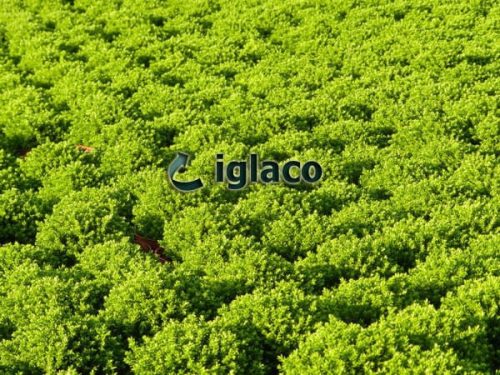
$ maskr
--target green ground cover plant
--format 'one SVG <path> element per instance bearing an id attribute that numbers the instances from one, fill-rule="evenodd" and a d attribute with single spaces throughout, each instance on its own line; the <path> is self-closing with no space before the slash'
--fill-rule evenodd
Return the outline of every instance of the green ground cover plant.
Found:
<path id="1" fill-rule="evenodd" d="M 237 0 L 0 0 L 0 374 L 491 374 L 500 372 L 499 98 L 500 76 L 500 4 L 492 0 Z M 222 153 L 230 160 L 244 160 L 252 153 L 279 162 L 317 160 L 325 175 L 317 185 L 253 184 L 237 192 L 213 181 L 215 154 Z M 202 178 L 206 186 L 195 193 L 183 194 L 170 187 L 165 171 L 180 150 L 192 156 L 186 175 Z"/>

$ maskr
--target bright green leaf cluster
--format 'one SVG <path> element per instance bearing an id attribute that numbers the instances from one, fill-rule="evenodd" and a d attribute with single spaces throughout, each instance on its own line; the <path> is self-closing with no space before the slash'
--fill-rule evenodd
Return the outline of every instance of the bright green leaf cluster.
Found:
<path id="1" fill-rule="evenodd" d="M 492 0 L 358 0 L 241 0 L 1 0 L 0 5 L 0 374 L 374 374 L 428 373 L 483 374 L 499 372 L 500 237 L 499 233 L 500 125 L 498 109 L 500 5 Z M 325 173 L 317 185 L 255 184 L 236 192 L 214 182 L 215 154 L 223 152 L 227 160 L 246 160 L 251 153 L 280 162 L 318 160 Z M 202 177 L 206 187 L 190 195 L 177 192 L 167 181 L 166 168 L 180 150 L 192 155 L 183 179 Z M 140 247 L 135 234 L 158 242 L 168 260 L 163 263 L 149 250 Z"/>

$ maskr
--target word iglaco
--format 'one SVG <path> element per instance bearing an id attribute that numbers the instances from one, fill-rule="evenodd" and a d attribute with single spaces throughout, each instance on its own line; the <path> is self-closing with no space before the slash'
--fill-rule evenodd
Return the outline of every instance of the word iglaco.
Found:
<path id="1" fill-rule="evenodd" d="M 248 161 L 244 160 L 230 161 L 226 165 L 224 162 L 224 155 L 220 153 L 216 155 L 215 170 L 215 182 L 220 183 L 227 182 L 229 190 L 239 190 L 244 188 L 250 183 L 255 183 L 259 182 L 265 184 L 283 182 L 287 184 L 298 184 L 302 182 L 310 184 L 317 182 L 322 178 L 323 172 L 321 165 L 315 161 L 308 161 L 303 164 L 301 162 L 293 160 L 285 162 L 281 167 L 276 161 L 270 160 L 263 160 L 260 164 L 257 154 L 251 153 Z"/>

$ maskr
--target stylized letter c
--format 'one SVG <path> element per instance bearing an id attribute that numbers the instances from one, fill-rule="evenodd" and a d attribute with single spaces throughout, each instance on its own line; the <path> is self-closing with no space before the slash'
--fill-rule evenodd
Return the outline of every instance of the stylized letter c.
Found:
<path id="1" fill-rule="evenodd" d="M 182 152 L 178 152 L 175 159 L 169 165 L 167 174 L 170 182 L 176 189 L 182 192 L 192 192 L 199 189 L 203 187 L 203 183 L 200 178 L 192 181 L 178 181 L 174 179 L 174 175 L 181 169 L 186 167 L 188 162 L 189 156 L 188 154 Z"/>

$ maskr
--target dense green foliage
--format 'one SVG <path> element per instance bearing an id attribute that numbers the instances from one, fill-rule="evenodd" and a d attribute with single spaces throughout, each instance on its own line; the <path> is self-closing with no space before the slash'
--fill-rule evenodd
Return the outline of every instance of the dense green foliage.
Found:
<path id="1" fill-rule="evenodd" d="M 466 373 L 488 374 L 500 370 L 499 97 L 500 77 L 500 5 L 495 0 L 291 0 L 1 0 L 0 5 L 0 374 L 69 374 L 86 373 L 189 374 Z M 221 151 L 229 159 L 244 159 L 252 152 L 276 161 L 316 159 L 324 168 L 324 179 L 316 186 L 256 185 L 235 193 L 213 182 L 214 156 Z M 186 177 L 203 177 L 207 188 L 191 194 L 180 194 L 169 185 L 164 171 L 178 150 L 193 155 Z M 135 232 L 159 242 L 173 262 L 162 263 L 134 243 Z"/>

